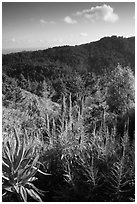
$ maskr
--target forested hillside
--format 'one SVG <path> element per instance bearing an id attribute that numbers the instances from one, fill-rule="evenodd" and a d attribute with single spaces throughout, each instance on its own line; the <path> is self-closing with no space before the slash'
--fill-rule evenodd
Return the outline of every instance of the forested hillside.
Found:
<path id="1" fill-rule="evenodd" d="M 115 67 L 119 63 L 124 66 L 131 65 L 133 72 L 135 67 L 135 59 L 134 61 L 135 53 L 135 37 L 127 38 L 113 36 L 111 37 L 105 37 L 98 41 L 89 43 L 90 44 L 85 44 L 77 46 L 66 46 L 50 48 L 49 49 L 30 52 L 21 52 L 7 55 L 3 55 L 2 62 L 4 66 L 18 66 L 23 65 L 25 70 L 25 66 L 29 65 L 38 66 L 36 65 L 45 66 L 51 64 L 54 66 L 63 67 L 66 71 L 70 72 L 71 70 L 75 70 L 81 73 L 82 72 L 88 71 L 92 72 L 99 73 L 104 71 L 104 69 L 109 69 Z M 6 68 L 3 70 L 6 71 Z"/>
<path id="2" fill-rule="evenodd" d="M 127 38 L 113 36 L 102 38 L 101 40 L 87 44 L 76 46 L 65 46 L 30 52 L 23 52 L 8 54 L 2 56 L 2 75 L 3 129 L 3 201 L 34 201 L 57 202 L 81 202 L 127 202 L 135 201 L 135 168 L 134 147 L 135 125 L 135 37 Z"/>

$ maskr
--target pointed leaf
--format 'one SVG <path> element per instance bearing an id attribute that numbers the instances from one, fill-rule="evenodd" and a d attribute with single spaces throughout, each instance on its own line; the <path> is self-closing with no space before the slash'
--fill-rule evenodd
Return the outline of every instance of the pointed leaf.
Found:
<path id="1" fill-rule="evenodd" d="M 31 156 L 34 155 L 35 151 L 34 145 L 32 143 L 32 145 L 26 148 L 24 152 L 24 158 L 26 158 L 30 156 L 31 154 Z"/>
<path id="2" fill-rule="evenodd" d="M 24 202 L 27 202 L 27 193 L 26 189 L 22 186 L 20 186 L 19 191 L 21 195 Z"/>
<path id="3" fill-rule="evenodd" d="M 40 202 L 42 202 L 42 199 L 40 197 L 34 190 L 30 189 L 26 189 L 29 195 L 35 199 L 36 200 Z"/>
<path id="4" fill-rule="evenodd" d="M 9 164 L 8 166 L 2 159 L 2 170 L 3 174 L 4 172 L 8 174 L 8 176 L 11 172 L 11 169 L 9 168 Z"/>
<path id="5" fill-rule="evenodd" d="M 38 193 L 42 195 L 44 195 L 45 191 L 39 189 L 34 186 L 35 185 L 29 182 L 26 184 L 33 189 Z"/>
<path id="6" fill-rule="evenodd" d="M 9 142 L 8 140 L 6 146 L 7 148 L 9 156 L 10 154 L 11 162 L 15 161 L 14 160 L 14 148 L 15 144 L 13 144 L 13 149 Z"/>
<path id="7" fill-rule="evenodd" d="M 6 185 L 2 185 L 2 189 L 3 189 L 10 192 L 15 192 L 13 190 L 13 186 Z"/>
<path id="8" fill-rule="evenodd" d="M 29 140 L 29 139 L 26 129 L 24 129 L 25 135 L 25 141 L 28 142 Z"/>
<path id="9" fill-rule="evenodd" d="M 14 188 L 17 193 L 19 193 L 19 186 L 18 185 L 14 185 Z"/>
<path id="10" fill-rule="evenodd" d="M 38 154 L 33 161 L 31 166 L 33 167 L 31 168 L 35 167 L 38 162 L 39 156 Z"/>
<path id="11" fill-rule="evenodd" d="M 6 161 L 6 162 L 10 167 L 11 169 L 12 165 L 12 161 L 11 156 L 7 147 L 5 145 L 4 150 L 4 154 L 5 154 L 4 158 Z"/>
<path id="12" fill-rule="evenodd" d="M 24 141 L 20 148 L 18 154 L 19 155 L 13 155 L 15 156 L 14 159 L 14 170 L 17 171 L 18 171 L 18 170 L 23 159 L 24 154 L 24 150 L 25 146 L 24 148 Z"/>
<path id="13" fill-rule="evenodd" d="M 37 171 L 42 174 L 47 176 L 50 175 L 52 174 L 46 173 L 44 172 L 39 169 Z M 35 168 L 36 170 L 36 167 L 32 167 Z"/>
<path id="14" fill-rule="evenodd" d="M 7 177 L 3 175 L 2 174 L 2 178 L 6 180 L 7 181 L 11 180 Z"/>
<path id="15" fill-rule="evenodd" d="M 3 160 L 2 160 L 3 165 L 5 165 L 8 169 L 9 167 L 10 166 L 6 163 L 6 159 L 5 161 Z M 2 159 L 3 159 L 3 158 L 2 157 Z"/>
<path id="16" fill-rule="evenodd" d="M 31 178 L 27 180 L 30 182 L 37 180 L 39 179 L 36 177 L 31 177 Z"/>
<path id="17" fill-rule="evenodd" d="M 12 151 L 12 149 L 10 145 L 9 141 L 7 141 L 6 145 L 10 152 Z"/>
<path id="18" fill-rule="evenodd" d="M 1 195 L 4 196 L 8 193 L 6 192 L 5 192 Z"/>
<path id="19" fill-rule="evenodd" d="M 2 159 L 4 163 L 7 163 L 5 164 L 9 166 L 9 168 L 11 168 L 11 164 L 7 158 L 6 159 L 6 154 L 5 157 L 3 155 Z"/>
<path id="20" fill-rule="evenodd" d="M 15 128 L 13 128 L 14 130 L 14 134 L 16 141 L 16 145 L 14 149 L 14 154 L 15 156 L 18 155 L 20 144 L 20 142 L 19 137 Z"/>

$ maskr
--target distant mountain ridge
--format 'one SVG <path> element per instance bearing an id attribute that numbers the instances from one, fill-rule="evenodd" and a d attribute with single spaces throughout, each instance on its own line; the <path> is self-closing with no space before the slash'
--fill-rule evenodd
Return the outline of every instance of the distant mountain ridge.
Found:
<path id="1" fill-rule="evenodd" d="M 126 38 L 122 37 L 113 36 L 111 37 L 105 37 L 97 41 L 85 44 L 73 46 L 65 46 L 55 47 L 44 50 L 33 51 L 29 51 L 7 54 L 2 56 L 3 72 L 7 73 L 7 69 L 10 67 L 11 73 L 13 68 L 17 66 L 20 73 L 20 66 L 24 66 L 28 65 L 35 66 L 40 66 L 44 67 L 52 64 L 52 67 L 56 66 L 57 67 L 63 67 L 72 71 L 76 70 L 76 71 L 81 73 L 86 72 L 94 72 L 98 74 L 102 73 L 106 69 L 113 69 L 118 63 L 124 66 L 130 66 L 134 73 L 135 71 L 135 37 Z"/>

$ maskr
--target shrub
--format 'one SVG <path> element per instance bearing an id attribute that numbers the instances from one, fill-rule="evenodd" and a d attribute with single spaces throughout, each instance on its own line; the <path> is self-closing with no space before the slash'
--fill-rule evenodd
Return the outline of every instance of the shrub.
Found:
<path id="1" fill-rule="evenodd" d="M 39 195 L 39 194 L 43 195 L 44 192 L 35 187 L 33 183 L 37 178 L 35 176 L 38 171 L 46 175 L 46 174 L 40 171 L 39 166 L 40 168 L 39 158 L 39 154 L 36 154 L 36 149 L 33 143 L 32 143 L 28 145 L 27 144 L 28 141 L 25 139 L 21 142 L 17 133 L 15 129 L 14 130 L 15 141 L 7 141 L 6 145 L 3 148 L 3 155 L 2 166 L 3 176 L 2 178 L 3 182 L 2 186 L 3 192 L 3 199 L 8 196 L 16 195 L 18 199 L 18 201 L 22 201 L 27 202 L 27 198 L 29 194 L 32 198 L 38 201 L 42 201 L 40 196 Z"/>

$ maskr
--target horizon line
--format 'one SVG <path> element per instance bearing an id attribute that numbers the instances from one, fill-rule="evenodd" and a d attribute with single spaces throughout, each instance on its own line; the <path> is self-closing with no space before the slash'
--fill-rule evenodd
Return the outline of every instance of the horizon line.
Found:
<path id="1" fill-rule="evenodd" d="M 34 47 L 30 48 L 32 47 L 28 48 L 30 47 L 26 48 L 2 48 L 2 55 L 11 54 L 17 53 L 20 52 L 29 52 L 46 50 L 51 48 L 60 47 L 68 46 L 73 47 L 81 45 L 88 44 L 94 42 L 100 41 L 101 39 L 109 37 L 108 38 L 114 37 L 114 36 L 118 38 L 119 37 L 128 38 L 126 39 L 130 38 L 135 37 L 135 35 L 133 36 L 125 37 L 121 35 L 121 36 L 116 35 L 112 35 L 110 36 L 105 36 L 100 38 L 100 39 L 84 43 L 80 44 L 82 43 L 73 45 L 66 44 L 62 45 L 56 45 L 44 47 L 40 46 L 42 47 L 36 47 L 32 48 Z"/>

